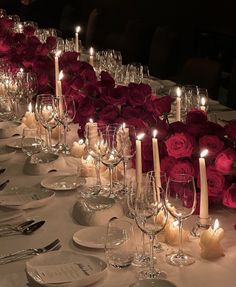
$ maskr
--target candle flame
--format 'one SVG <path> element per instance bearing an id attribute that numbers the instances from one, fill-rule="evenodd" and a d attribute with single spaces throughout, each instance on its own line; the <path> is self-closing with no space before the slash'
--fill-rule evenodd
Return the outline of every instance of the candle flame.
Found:
<path id="1" fill-rule="evenodd" d="M 61 81 L 64 75 L 63 72 L 63 70 L 61 70 L 59 74 L 59 80 Z"/>
<path id="2" fill-rule="evenodd" d="M 208 149 L 206 149 L 202 151 L 200 155 L 201 158 L 205 157 L 208 153 Z"/>
<path id="3" fill-rule="evenodd" d="M 219 221 L 220 220 L 216 219 L 213 226 L 213 231 L 215 231 L 219 228 L 220 224 L 219 226 Z"/>
<path id="4" fill-rule="evenodd" d="M 24 69 L 22 68 L 20 68 L 20 73 L 23 73 L 24 71 Z"/>
<path id="5" fill-rule="evenodd" d="M 61 50 L 57 50 L 55 54 L 56 57 L 59 57 L 62 52 Z"/>
<path id="6" fill-rule="evenodd" d="M 123 123 L 122 126 L 123 129 L 125 129 L 126 125 L 126 123 Z"/>
<path id="7" fill-rule="evenodd" d="M 177 97 L 181 97 L 182 92 L 180 88 L 181 87 L 177 87 L 176 92 Z"/>
<path id="8" fill-rule="evenodd" d="M 83 138 L 82 140 L 81 138 L 78 142 L 78 144 L 82 145 L 84 142 Z"/>
<path id="9" fill-rule="evenodd" d="M 157 138 L 156 137 L 158 133 L 159 132 L 155 129 L 154 131 L 153 129 L 153 138 Z"/>
<path id="10" fill-rule="evenodd" d="M 91 123 L 93 123 L 94 122 L 92 118 L 90 118 L 89 121 Z"/>
<path id="11" fill-rule="evenodd" d="M 28 111 L 31 112 L 32 112 L 32 106 L 31 101 L 28 106 Z"/>
<path id="12" fill-rule="evenodd" d="M 142 133 L 138 135 L 137 138 L 138 140 L 142 140 L 145 135 L 145 133 Z"/>
<path id="13" fill-rule="evenodd" d="M 90 56 L 93 56 L 94 54 L 94 48 L 92 47 L 91 46 L 89 50 Z"/>
<path id="14" fill-rule="evenodd" d="M 172 227 L 176 227 L 175 228 L 179 226 L 179 222 L 180 221 L 177 220 L 173 221 L 172 225 L 174 226 Z"/>
<path id="15" fill-rule="evenodd" d="M 77 26 L 76 29 L 76 33 L 79 33 L 81 31 L 81 27 L 79 26 Z"/>
<path id="16" fill-rule="evenodd" d="M 206 98 L 204 97 L 202 97 L 201 100 L 201 105 L 204 106 L 205 106 L 206 102 Z"/>
<path id="17" fill-rule="evenodd" d="M 86 159 L 87 164 L 88 163 L 93 161 L 93 159 L 91 155 L 88 155 Z"/>

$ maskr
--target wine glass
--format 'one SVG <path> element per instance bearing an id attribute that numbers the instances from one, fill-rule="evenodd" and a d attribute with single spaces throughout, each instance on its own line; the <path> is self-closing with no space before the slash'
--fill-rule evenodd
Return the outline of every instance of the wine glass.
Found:
<path id="1" fill-rule="evenodd" d="M 36 102 L 35 110 L 36 114 L 36 117 L 39 122 L 48 132 L 48 138 L 47 149 L 48 151 L 52 151 L 52 143 L 51 139 L 52 129 L 56 127 L 57 123 L 56 119 L 55 121 L 56 115 L 56 111 L 54 99 L 53 95 L 49 94 L 39 94 L 41 95 L 37 95 Z"/>
<path id="2" fill-rule="evenodd" d="M 22 91 L 27 97 L 28 103 L 31 103 L 33 98 L 37 93 L 38 89 L 38 85 L 37 78 L 36 74 L 32 72 L 26 72 L 28 73 L 24 73 L 23 77 L 22 86 Z"/>
<path id="3" fill-rule="evenodd" d="M 85 128 L 86 148 L 89 154 L 93 157 L 96 171 L 96 183 L 90 188 L 90 192 L 92 195 L 96 195 L 102 191 L 102 186 L 100 174 L 100 167 L 101 159 L 102 155 L 104 155 L 106 151 L 107 146 L 106 148 L 105 134 L 107 126 L 105 125 L 99 125 L 99 126 L 95 123 L 90 122 L 86 124 Z"/>
<path id="4" fill-rule="evenodd" d="M 36 160 L 32 158 L 32 155 L 39 153 L 41 150 L 41 140 L 38 128 L 25 128 L 23 129 L 22 138 L 22 149 L 23 153 L 30 157 L 30 163 L 37 163 L 37 161 Z"/>
<path id="5" fill-rule="evenodd" d="M 194 263 L 196 261 L 192 255 L 188 254 L 183 251 L 182 243 L 182 239 L 183 221 L 187 219 L 188 217 L 192 215 L 196 207 L 196 192 L 194 180 L 193 176 L 186 174 L 179 174 L 174 177 L 169 177 L 168 179 L 166 191 L 164 199 L 166 208 L 171 215 L 178 220 L 179 225 L 179 251 L 171 253 L 166 256 L 167 262 L 168 263 L 175 266 L 186 266 Z"/>
<path id="6" fill-rule="evenodd" d="M 63 125 L 64 132 L 63 133 L 63 144 L 61 148 L 62 152 L 66 154 L 70 154 L 70 150 L 67 144 L 67 133 L 69 130 L 69 124 L 72 123 L 72 122 L 75 117 L 76 113 L 76 109 L 75 105 L 74 98 L 70 96 L 65 97 L 64 95 L 60 95 L 62 96 L 57 96 L 55 99 L 55 105 L 57 110 L 56 117 L 57 121 L 61 124 Z"/>
<path id="7" fill-rule="evenodd" d="M 152 171 L 146 174 L 145 180 L 142 184 L 138 184 L 137 189 L 137 198 L 135 204 L 135 216 L 136 222 L 139 228 L 145 233 L 149 236 L 150 242 L 150 265 L 148 270 L 144 270 L 139 273 L 139 277 L 143 279 L 165 278 L 166 274 L 165 272 L 155 268 L 154 265 L 153 247 L 155 238 L 158 233 L 163 230 L 166 224 L 168 214 L 165 208 L 163 198 L 163 191 L 161 187 L 157 188 L 154 176 L 154 172 Z"/>
<path id="8" fill-rule="evenodd" d="M 113 186 L 113 169 L 119 164 L 122 159 L 122 155 L 120 141 L 121 143 L 121 136 L 118 131 L 119 131 L 119 129 L 112 127 L 108 126 L 103 136 L 105 143 L 106 148 L 104 151 L 104 155 L 103 153 L 101 157 L 101 161 L 109 170 L 109 196 L 113 195 L 111 196 L 117 197 L 114 193 Z"/>
<path id="9" fill-rule="evenodd" d="M 198 95 L 197 93 L 198 100 L 197 98 L 198 103 L 198 107 L 203 111 L 207 111 L 208 109 L 208 103 L 209 99 L 208 94 L 208 90 L 204 88 L 198 88 Z"/>

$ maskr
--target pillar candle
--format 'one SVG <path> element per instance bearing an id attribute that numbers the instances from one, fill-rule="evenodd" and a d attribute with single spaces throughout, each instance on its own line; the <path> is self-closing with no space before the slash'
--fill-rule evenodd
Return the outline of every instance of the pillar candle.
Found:
<path id="1" fill-rule="evenodd" d="M 178 87 L 177 86 L 176 95 L 177 95 L 176 100 L 176 121 L 181 121 L 181 89 Z"/>
<path id="2" fill-rule="evenodd" d="M 79 52 L 79 47 L 80 49 L 79 44 L 79 33 L 81 29 L 80 26 L 78 26 L 76 27 L 75 38 L 75 51 L 78 52 Z"/>
<path id="3" fill-rule="evenodd" d="M 200 108 L 202 111 L 206 111 L 206 98 L 204 97 L 202 97 L 200 101 Z"/>
<path id="4" fill-rule="evenodd" d="M 145 134 L 143 133 L 141 134 L 139 134 L 136 139 L 136 178 L 137 190 L 139 193 L 140 189 L 142 182 L 142 160 L 141 145 L 141 141 Z"/>
<path id="5" fill-rule="evenodd" d="M 159 203 L 160 201 L 160 191 L 159 187 L 161 187 L 160 170 L 160 163 L 159 152 L 158 141 L 156 137 L 157 135 L 157 130 L 154 130 L 153 133 L 152 143 L 153 155 L 153 161 L 154 167 L 155 177 L 157 192 L 157 199 Z"/>
<path id="6" fill-rule="evenodd" d="M 220 243 L 224 235 L 224 230 L 220 226 L 218 219 L 216 219 L 213 225 L 214 226 L 208 227 L 210 228 L 201 232 L 200 238 L 201 256 L 206 259 L 214 259 L 223 255 L 224 255 L 223 249 Z"/>
<path id="7" fill-rule="evenodd" d="M 205 224 L 209 216 L 208 211 L 208 193 L 207 178 L 206 169 L 205 158 L 203 158 L 207 155 L 208 151 L 209 150 L 203 150 L 201 153 L 199 160 L 200 176 L 200 223 Z"/>
<path id="8" fill-rule="evenodd" d="M 36 127 L 37 123 L 37 121 L 36 121 L 34 112 L 32 112 L 32 104 L 30 103 L 28 107 L 28 112 L 27 110 L 23 118 L 22 117 L 22 121 L 26 126 L 30 128 L 32 127 Z"/>
<path id="9" fill-rule="evenodd" d="M 84 142 L 82 139 L 77 142 L 74 142 L 71 149 L 71 155 L 78 158 L 82 158 L 85 154 L 85 149 L 86 147 Z"/>

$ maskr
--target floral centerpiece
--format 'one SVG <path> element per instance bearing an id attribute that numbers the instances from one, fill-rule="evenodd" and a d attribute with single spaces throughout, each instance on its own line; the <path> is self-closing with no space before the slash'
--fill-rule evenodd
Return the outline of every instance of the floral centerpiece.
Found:
<path id="1" fill-rule="evenodd" d="M 172 97 L 166 96 L 159 97 L 152 94 L 150 86 L 142 83 L 131 83 L 127 86 L 116 85 L 114 79 L 106 72 L 102 72 L 98 79 L 92 66 L 87 63 L 78 60 L 79 53 L 73 52 L 64 52 L 60 58 L 60 68 L 64 74 L 62 85 L 63 94 L 75 100 L 77 113 L 74 121 L 80 125 L 78 132 L 82 137 L 86 122 L 91 118 L 100 123 L 126 123 L 135 126 L 137 132 L 145 132 L 146 136 L 143 141 L 142 148 L 143 171 L 147 171 L 153 168 L 151 138 L 153 129 L 157 129 L 158 133 L 161 168 L 168 175 L 174 176 L 179 173 L 187 173 L 193 175 L 196 180 L 196 185 L 199 192 L 199 172 L 198 159 L 201 150 L 207 148 L 209 153 L 206 159 L 207 167 L 208 190 L 210 203 L 222 203 L 227 206 L 236 208 L 236 178 L 233 172 L 233 166 L 236 161 L 235 143 L 236 139 L 236 121 L 232 121 L 224 127 L 209 121 L 205 112 L 198 110 L 189 111 L 185 122 L 176 122 L 169 124 L 165 117 L 171 110 Z M 41 43 L 35 35 L 33 27 L 25 27 L 23 33 L 15 33 L 12 28 L 14 24 L 10 19 L 0 18 L 0 58 L 13 70 L 22 67 L 27 71 L 32 71 L 36 73 L 38 80 L 38 93 L 48 92 L 54 93 L 55 82 L 54 67 L 54 54 L 56 46 L 56 38 L 49 36 L 45 43 Z"/>

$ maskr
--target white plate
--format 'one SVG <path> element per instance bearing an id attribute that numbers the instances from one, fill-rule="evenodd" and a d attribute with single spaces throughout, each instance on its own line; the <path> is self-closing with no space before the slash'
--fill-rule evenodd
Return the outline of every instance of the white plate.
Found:
<path id="1" fill-rule="evenodd" d="M 103 277 L 105 273 L 107 268 L 107 263 L 97 257 L 85 255 L 70 251 L 53 251 L 33 257 L 33 258 L 26 262 L 26 274 L 30 284 L 38 283 L 39 286 L 66 286 L 70 287 L 75 286 L 86 286 L 94 283 Z M 71 264 L 73 264 L 73 268 L 76 270 L 73 277 L 70 273 Z M 61 272 L 62 265 L 67 272 Z M 57 273 L 57 277 L 52 277 Z"/>
<path id="2" fill-rule="evenodd" d="M 0 146 L 0 161 L 4 161 L 8 160 L 14 155 L 16 151 L 9 148 L 10 147 L 4 146 Z"/>
<path id="3" fill-rule="evenodd" d="M 6 121 L 4 122 L 0 122 L 0 138 L 7 138 L 11 137 L 15 135 L 20 135 L 22 132 L 22 127 L 23 127 L 21 123 L 19 122 L 10 121 Z"/>
<path id="4" fill-rule="evenodd" d="M 145 279 L 136 282 L 130 285 L 130 287 L 177 287 L 176 285 L 171 282 L 167 280 L 159 279 Z"/>
<path id="5" fill-rule="evenodd" d="M 21 149 L 22 147 L 22 138 L 20 137 L 21 138 L 17 138 L 6 145 L 9 147 L 17 149 Z"/>
<path id="6" fill-rule="evenodd" d="M 105 246 L 106 226 L 90 226 L 92 227 L 87 227 L 80 230 L 76 232 L 73 236 L 73 241 L 78 244 L 85 247 L 94 248 L 104 248 Z"/>
<path id="7" fill-rule="evenodd" d="M 56 175 L 49 176 L 45 178 L 41 181 L 41 185 L 46 188 L 51 189 L 57 191 L 66 191 L 73 190 L 86 183 L 86 180 L 83 178 L 76 175 L 70 175 L 67 174 L 63 175 Z"/>
<path id="8" fill-rule="evenodd" d="M 3 206 L 10 208 L 23 210 L 28 209 L 37 208 L 45 205 L 49 203 L 55 195 L 55 192 L 54 192 L 50 190 L 43 190 L 39 188 L 33 187 L 28 188 L 24 187 L 14 187 L 10 188 L 3 189 L 5 190 L 1 192 L 0 193 L 0 205 Z"/>

